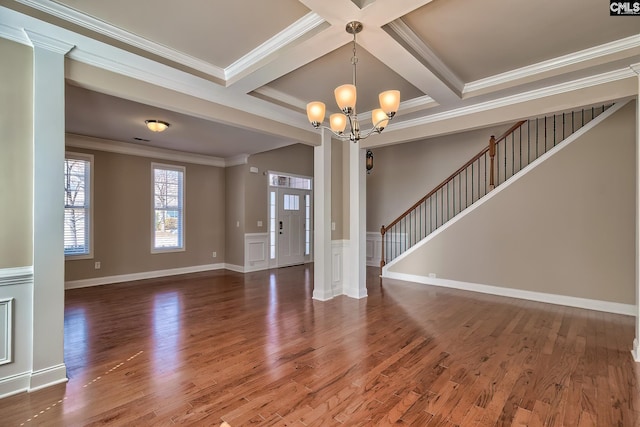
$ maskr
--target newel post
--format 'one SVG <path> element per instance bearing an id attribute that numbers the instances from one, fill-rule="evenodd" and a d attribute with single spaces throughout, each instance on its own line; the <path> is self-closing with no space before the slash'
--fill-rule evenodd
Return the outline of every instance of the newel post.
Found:
<path id="1" fill-rule="evenodd" d="M 496 152 L 496 145 L 495 136 L 491 135 L 489 143 L 490 166 L 490 183 L 489 181 L 490 190 L 493 190 L 495 188 L 494 175 L 495 177 L 494 168 L 494 160 Z"/>
<path id="2" fill-rule="evenodd" d="M 384 267 L 385 263 L 385 236 L 386 230 L 384 225 L 382 225 L 380 230 L 381 234 L 381 257 L 380 266 L 381 270 Z"/>

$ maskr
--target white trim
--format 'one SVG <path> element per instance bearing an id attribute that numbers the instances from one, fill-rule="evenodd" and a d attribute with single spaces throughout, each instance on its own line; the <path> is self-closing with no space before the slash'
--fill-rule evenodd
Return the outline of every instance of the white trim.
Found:
<path id="1" fill-rule="evenodd" d="M 45 35 L 35 32 L 31 30 L 23 29 L 28 38 L 32 46 L 40 48 L 63 55 L 66 55 L 69 51 L 75 47 L 74 45 L 58 39 Z"/>
<path id="2" fill-rule="evenodd" d="M 29 46 L 33 46 L 31 42 L 26 35 L 22 30 L 15 27 L 9 26 L 0 23 L 0 37 L 22 44 Z"/>
<path id="3" fill-rule="evenodd" d="M 175 268 L 171 269 L 142 272 L 111 276 L 107 276 L 69 281 L 65 281 L 65 289 L 74 289 L 111 284 L 125 282 L 164 277 L 169 276 L 209 271 L 218 270 L 227 268 L 227 264 L 221 263 L 216 264 L 200 265 L 195 266 Z"/>
<path id="4" fill-rule="evenodd" d="M 455 118 L 517 104 L 532 100 L 539 99 L 613 82 L 636 76 L 629 66 L 625 68 L 559 84 L 529 91 L 497 99 L 437 113 L 424 117 L 397 122 L 384 131 L 387 133 L 449 119 Z"/>
<path id="5" fill-rule="evenodd" d="M 65 254 L 65 261 L 88 259 L 94 259 L 94 155 L 90 154 L 67 151 L 65 149 L 65 164 L 67 159 L 79 160 L 89 163 L 89 186 L 88 190 L 89 200 L 88 209 L 89 213 L 88 218 L 89 225 L 88 236 L 89 244 L 88 253 L 82 254 Z"/>
<path id="6" fill-rule="evenodd" d="M 608 55 L 617 54 L 625 50 L 630 50 L 640 47 L 640 35 L 634 35 L 629 37 L 579 51 L 506 72 L 468 83 L 464 85 L 463 94 L 485 89 L 538 75 L 547 72 L 583 62 L 600 58 Z"/>
<path id="7" fill-rule="evenodd" d="M 13 335 L 14 331 L 13 324 L 13 304 L 14 298 L 8 298 L 0 300 L 0 306 L 6 306 L 5 312 L 0 326 L 3 322 L 5 327 L 4 336 L 4 342 L 0 348 L 4 348 L 3 354 L 0 354 L 0 365 L 11 363 L 13 360 L 13 343 L 14 339 Z"/>
<path id="8" fill-rule="evenodd" d="M 245 270 L 243 266 L 236 265 L 232 264 L 223 264 L 223 267 L 221 268 L 239 273 L 245 273 Z"/>
<path id="9" fill-rule="evenodd" d="M 314 12 L 310 12 L 282 31 L 266 41 L 259 46 L 224 69 L 225 81 L 230 82 L 251 68 L 255 66 L 261 61 L 298 39 L 302 38 L 306 34 L 325 22 L 323 18 Z"/>
<path id="10" fill-rule="evenodd" d="M 151 217 L 151 254 L 156 254 L 178 252 L 184 252 L 186 249 L 186 181 L 186 167 L 180 165 L 151 162 Z M 163 246 L 157 247 L 155 244 L 156 219 L 155 194 L 155 170 L 168 170 L 182 173 L 182 178 L 178 185 L 179 203 L 178 207 L 181 214 L 179 214 L 181 221 L 178 222 L 178 246 L 164 247 Z"/>
<path id="11" fill-rule="evenodd" d="M 269 261 L 269 232 L 262 232 L 258 233 L 244 233 L 244 260 L 245 258 L 244 272 L 249 272 L 265 270 L 270 268 Z"/>
<path id="12" fill-rule="evenodd" d="M 637 338 L 635 338 L 633 342 L 633 346 L 631 351 L 632 355 L 633 358 L 635 362 L 640 362 L 640 352 L 639 343 Z M 636 314 L 637 316 L 637 313 L 633 313 Z"/>
<path id="13" fill-rule="evenodd" d="M 382 238 L 380 232 L 367 232 L 366 241 L 366 254 L 367 266 L 379 267 L 382 258 L 381 254 L 381 250 Z"/>
<path id="14" fill-rule="evenodd" d="M 332 273 L 331 284 L 332 296 L 336 296 L 344 294 L 345 278 L 349 278 L 349 263 L 344 261 L 348 259 L 349 254 L 350 240 L 331 240 L 331 267 Z"/>
<path id="15" fill-rule="evenodd" d="M 142 146 L 118 141 L 95 138 L 82 135 L 67 133 L 65 140 L 66 147 L 70 147 L 94 150 L 157 159 L 219 167 L 226 167 L 226 160 L 221 158 L 172 150 L 159 148 Z"/>
<path id="16" fill-rule="evenodd" d="M 387 271 L 380 277 L 391 279 L 417 283 L 422 284 L 469 291 L 507 297 L 573 307 L 625 315 L 634 316 L 636 311 L 636 306 L 631 304 L 627 304 L 562 295 L 495 286 L 439 278 L 435 278 Z"/>
<path id="17" fill-rule="evenodd" d="M 31 375 L 30 371 L 10 376 L 0 379 L 0 399 L 14 395 L 20 393 L 25 392 L 29 390 L 29 384 Z"/>
<path id="18" fill-rule="evenodd" d="M 0 268 L 0 286 L 6 286 L 28 284 L 32 284 L 34 271 L 33 266 L 26 266 L 22 267 Z"/>
<path id="19" fill-rule="evenodd" d="M 417 54 L 427 62 L 427 68 L 431 68 L 456 91 L 458 96 L 462 95 L 465 85 L 463 80 L 454 73 L 435 53 L 429 46 L 425 44 L 423 40 L 415 34 L 407 24 L 400 18 L 388 24 L 389 28 Z"/>
<path id="20" fill-rule="evenodd" d="M 64 383 L 68 381 L 66 374 L 66 367 L 64 363 L 57 365 L 31 372 L 30 384 L 28 392 L 32 392 L 52 386 L 57 384 Z"/>
<path id="21" fill-rule="evenodd" d="M 249 154 L 240 154 L 235 156 L 227 158 L 224 159 L 224 167 L 228 167 L 246 164 L 248 163 Z"/>
<path id="22" fill-rule="evenodd" d="M 159 44 L 82 13 L 60 4 L 54 2 L 41 0 L 16 0 L 19 2 L 28 6 L 44 12 L 48 14 L 104 35 L 124 43 L 170 60 L 177 63 L 182 64 L 220 79 L 224 79 L 224 70 L 207 62 Z"/>

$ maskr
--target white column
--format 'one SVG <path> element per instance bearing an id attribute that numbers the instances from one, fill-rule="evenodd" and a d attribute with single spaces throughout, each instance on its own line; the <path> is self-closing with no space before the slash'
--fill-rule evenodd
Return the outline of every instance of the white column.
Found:
<path id="1" fill-rule="evenodd" d="M 34 68 L 33 157 L 34 161 L 33 194 L 34 222 L 33 227 L 33 261 L 34 265 L 32 359 L 31 391 L 67 380 L 64 362 L 64 248 L 63 237 L 64 191 L 65 119 L 64 56 L 73 46 L 37 33 L 27 32 L 34 47 Z"/>
<path id="2" fill-rule="evenodd" d="M 635 64 L 630 67 L 638 74 L 638 95 L 636 99 L 636 169 L 635 173 L 636 183 L 636 212 L 635 247 L 635 277 L 636 301 L 635 340 L 634 338 L 632 353 L 635 361 L 640 363 L 640 64 Z"/>
<path id="3" fill-rule="evenodd" d="M 314 266 L 314 284 L 313 299 L 324 301 L 333 298 L 332 281 L 331 235 L 331 133 L 327 130 L 322 130 L 322 144 L 314 148 Z"/>
<path id="4" fill-rule="evenodd" d="M 362 298 L 367 297 L 366 280 L 366 171 L 365 167 L 366 157 L 366 150 L 360 148 L 358 144 L 350 142 L 349 155 L 349 209 L 350 239 L 348 253 L 350 275 L 344 283 L 344 293 L 348 296 L 354 298 Z"/>

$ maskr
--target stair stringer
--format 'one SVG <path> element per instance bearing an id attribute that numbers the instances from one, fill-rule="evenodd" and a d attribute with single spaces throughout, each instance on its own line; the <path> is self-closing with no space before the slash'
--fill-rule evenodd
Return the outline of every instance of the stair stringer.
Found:
<path id="1" fill-rule="evenodd" d="M 492 284 L 480 283 L 470 280 L 457 280 L 452 277 L 437 277 L 438 272 L 422 274 L 415 274 L 407 271 L 402 267 L 412 258 L 419 257 L 424 248 L 429 245 L 443 234 L 448 232 L 468 216 L 481 209 L 505 192 L 511 191 L 511 187 L 515 185 L 550 159 L 571 147 L 579 140 L 632 102 L 633 100 L 616 104 L 547 152 L 507 180 L 497 188 L 462 212 L 401 255 L 383 267 L 382 272 L 382 278 L 402 280 L 431 285 L 461 289 L 485 293 L 552 303 L 631 315 L 634 311 L 633 297 L 618 296 L 614 298 L 586 297 L 578 292 L 560 292 L 556 293 L 554 289 L 524 289 L 509 286 L 509 283 Z"/>

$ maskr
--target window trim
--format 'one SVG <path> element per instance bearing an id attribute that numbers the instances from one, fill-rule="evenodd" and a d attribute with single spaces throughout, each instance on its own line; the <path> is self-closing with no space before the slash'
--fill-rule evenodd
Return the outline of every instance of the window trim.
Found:
<path id="1" fill-rule="evenodd" d="M 89 162 L 89 184 L 88 188 L 89 196 L 88 213 L 87 217 L 89 222 L 88 233 L 89 244 L 88 245 L 88 253 L 82 254 L 69 254 L 65 253 L 64 257 L 66 261 L 92 259 L 94 258 L 94 206 L 94 155 L 85 153 L 75 152 L 69 152 L 65 151 L 65 160 L 70 159 L 85 161 Z"/>
<path id="2" fill-rule="evenodd" d="M 150 242 L 151 254 L 171 253 L 176 252 L 182 252 L 186 251 L 186 208 L 185 204 L 186 196 L 186 167 L 184 166 L 152 162 L 151 165 L 151 178 L 150 182 L 151 190 L 151 215 L 150 228 L 151 232 L 150 237 Z M 181 236 L 181 246 L 171 247 L 155 247 L 155 172 L 156 169 L 170 170 L 177 171 L 182 173 L 182 187 L 180 193 L 180 201 L 182 217 L 180 234 Z"/>

